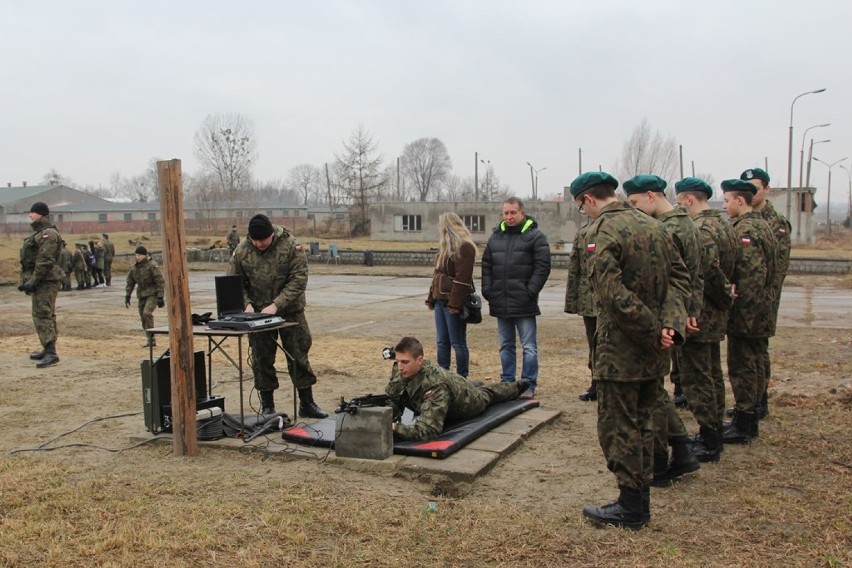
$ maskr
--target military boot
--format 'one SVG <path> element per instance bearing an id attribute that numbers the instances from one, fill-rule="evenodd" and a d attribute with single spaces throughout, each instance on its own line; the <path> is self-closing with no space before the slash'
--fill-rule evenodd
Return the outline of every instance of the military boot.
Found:
<path id="1" fill-rule="evenodd" d="M 40 351 L 36 351 L 29 354 L 29 358 L 32 360 L 39 360 L 43 359 L 46 353 L 46 351 L 44 348 Z"/>
<path id="2" fill-rule="evenodd" d="M 672 441 L 672 457 L 669 463 L 668 472 L 669 478 L 673 480 L 683 475 L 694 472 L 700 469 L 700 464 L 693 453 L 690 445 L 685 438 Z"/>
<path id="3" fill-rule="evenodd" d="M 641 529 L 648 521 L 644 519 L 643 508 L 643 491 L 620 486 L 620 494 L 617 501 L 599 507 L 587 506 L 583 508 L 583 516 L 596 523 L 634 530 Z M 648 502 L 650 508 L 650 496 Z M 650 518 L 650 511 L 647 516 Z"/>
<path id="4" fill-rule="evenodd" d="M 597 401 L 597 391 L 596 382 L 592 381 L 588 389 L 584 392 L 579 395 L 579 400 L 584 401 Z"/>
<path id="5" fill-rule="evenodd" d="M 737 411 L 731 423 L 726 423 L 722 433 L 722 443 L 742 444 L 746 444 L 750 442 L 752 438 L 752 434 L 754 415 L 752 414 Z"/>
<path id="6" fill-rule="evenodd" d="M 669 487 L 671 484 L 671 478 L 668 473 L 669 467 L 669 455 L 667 449 L 655 447 L 654 458 L 653 478 L 651 485 L 655 487 Z"/>
<path id="7" fill-rule="evenodd" d="M 276 414 L 274 399 L 274 391 L 270 390 L 271 391 L 259 391 L 258 390 L 261 402 L 261 407 L 260 414 L 265 415 L 272 414 Z"/>
<path id="8" fill-rule="evenodd" d="M 692 453 L 699 462 L 719 462 L 721 455 L 721 439 L 719 431 L 702 425 L 696 440 L 692 442 Z"/>
<path id="9" fill-rule="evenodd" d="M 649 523 L 651 519 L 650 506 L 650 484 L 644 484 L 641 491 L 642 497 L 642 519 L 643 523 Z"/>
<path id="10" fill-rule="evenodd" d="M 55 364 L 60 361 L 55 349 L 55 341 L 47 344 L 45 347 L 44 355 L 41 359 L 36 365 L 37 368 L 42 368 L 50 366 Z"/>
<path id="11" fill-rule="evenodd" d="M 303 417 L 320 419 L 328 417 L 328 414 L 323 411 L 314 401 L 312 393 L 312 387 L 308 387 L 298 390 L 300 402 L 299 415 Z"/>

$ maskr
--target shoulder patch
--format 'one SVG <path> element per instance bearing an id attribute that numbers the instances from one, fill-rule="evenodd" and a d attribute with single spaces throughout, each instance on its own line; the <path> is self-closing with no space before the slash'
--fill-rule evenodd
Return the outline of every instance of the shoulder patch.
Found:
<path id="1" fill-rule="evenodd" d="M 424 399 L 426 399 L 430 398 L 433 394 L 433 390 L 430 389 L 424 393 Z"/>
<path id="2" fill-rule="evenodd" d="M 587 243 L 586 247 L 586 251 L 592 253 L 590 252 L 595 252 L 596 248 L 596 243 Z"/>
<path id="3" fill-rule="evenodd" d="M 295 246 L 295 250 L 301 252 L 303 249 L 302 245 L 300 244 L 296 244 Z"/>
<path id="4" fill-rule="evenodd" d="M 743 236 L 741 239 L 741 244 L 745 246 L 750 246 L 752 241 L 751 242 L 751 238 L 748 236 Z"/>
<path id="5" fill-rule="evenodd" d="M 49 239 L 50 237 L 50 235 L 46 233 L 44 233 L 41 238 L 44 239 Z"/>
<path id="6" fill-rule="evenodd" d="M 778 233 L 781 237 L 782 236 L 786 235 L 787 231 L 785 227 L 779 227 L 778 229 Z"/>

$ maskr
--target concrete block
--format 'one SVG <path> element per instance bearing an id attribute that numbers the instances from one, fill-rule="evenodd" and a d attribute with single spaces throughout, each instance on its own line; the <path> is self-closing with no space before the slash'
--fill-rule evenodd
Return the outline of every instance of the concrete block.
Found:
<path id="1" fill-rule="evenodd" d="M 334 450 L 337 456 L 342 457 L 381 460 L 389 458 L 393 453 L 393 437 L 391 428 L 392 418 L 392 409 L 388 407 L 369 407 L 358 409 L 355 414 L 341 413 L 336 415 L 336 429 Z"/>

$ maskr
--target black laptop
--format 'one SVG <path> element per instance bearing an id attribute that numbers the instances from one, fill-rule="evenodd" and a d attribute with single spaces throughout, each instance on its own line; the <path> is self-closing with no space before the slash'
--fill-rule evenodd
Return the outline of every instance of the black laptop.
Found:
<path id="1" fill-rule="evenodd" d="M 257 312 L 244 312 L 245 306 L 243 295 L 242 282 L 242 277 L 238 275 L 230 276 L 215 276 L 215 285 L 217 309 L 217 319 L 221 321 L 241 322 L 258 320 L 271 317 L 270 315 Z"/>

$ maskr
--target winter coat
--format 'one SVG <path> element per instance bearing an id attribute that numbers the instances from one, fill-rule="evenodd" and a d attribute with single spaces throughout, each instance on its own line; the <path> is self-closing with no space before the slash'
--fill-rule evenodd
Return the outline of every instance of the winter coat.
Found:
<path id="1" fill-rule="evenodd" d="M 465 242 L 461 247 L 455 259 L 448 259 L 440 266 L 436 266 L 426 302 L 429 306 L 433 306 L 436 300 L 445 300 L 449 309 L 461 311 L 465 298 L 474 291 L 473 272 L 476 254 L 475 246 Z"/>

